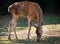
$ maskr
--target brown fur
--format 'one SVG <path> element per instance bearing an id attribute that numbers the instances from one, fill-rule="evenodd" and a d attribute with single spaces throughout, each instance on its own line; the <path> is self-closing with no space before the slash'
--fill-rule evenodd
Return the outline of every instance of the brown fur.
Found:
<path id="1" fill-rule="evenodd" d="M 40 7 L 37 3 L 34 3 L 35 2 L 23 1 L 23 2 L 16 2 L 14 3 L 8 7 L 8 12 L 11 13 L 11 16 L 12 16 L 12 20 L 8 26 L 8 29 L 10 31 L 10 29 L 15 29 L 18 18 L 27 18 L 28 19 L 28 27 L 29 27 L 28 38 L 29 39 L 29 34 L 31 29 L 31 23 L 33 19 L 35 21 L 37 22 L 39 28 L 37 29 L 38 30 L 38 33 L 36 34 L 41 33 L 40 30 L 43 30 L 41 29 L 41 24 L 43 22 L 42 20 L 43 20 L 42 14 L 43 15 L 43 13 Z M 8 37 L 10 39 L 10 32 L 9 32 L 9 36 Z M 15 35 L 17 36 L 16 34 Z M 15 33 L 16 33 L 16 32 Z M 17 38 L 17 37 L 16 38 Z M 39 38 L 38 38 L 39 39 Z"/>

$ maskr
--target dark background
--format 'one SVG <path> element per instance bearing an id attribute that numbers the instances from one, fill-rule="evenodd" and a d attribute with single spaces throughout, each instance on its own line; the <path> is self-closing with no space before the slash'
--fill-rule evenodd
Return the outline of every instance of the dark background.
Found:
<path id="1" fill-rule="evenodd" d="M 58 0 L 26 0 L 28 1 L 37 2 L 41 7 L 45 15 L 47 13 L 51 13 L 58 14 L 59 16 L 60 12 L 60 1 Z M 7 8 L 8 10 L 8 6 L 14 3 L 14 2 L 23 1 L 25 0 L 0 0 L 0 15 L 7 15 L 8 13 Z"/>

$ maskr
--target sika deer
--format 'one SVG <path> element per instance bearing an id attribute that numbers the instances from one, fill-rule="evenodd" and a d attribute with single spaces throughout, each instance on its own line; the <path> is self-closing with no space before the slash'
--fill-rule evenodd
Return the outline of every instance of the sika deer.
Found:
<path id="1" fill-rule="evenodd" d="M 11 34 L 11 29 L 13 29 L 15 34 L 16 40 L 17 38 L 17 36 L 15 28 L 16 28 L 17 22 L 18 19 L 24 17 L 22 18 L 27 18 L 28 20 L 28 28 L 29 26 L 28 30 L 29 28 L 27 39 L 29 39 L 30 32 L 31 28 L 31 25 L 33 20 L 36 21 L 36 22 L 38 26 L 36 27 L 37 31 L 38 32 L 36 32 L 38 36 L 37 37 L 38 41 L 41 37 L 42 33 L 42 28 L 41 30 L 42 26 L 41 25 L 43 21 L 42 20 L 43 16 L 42 18 L 43 13 L 41 8 L 37 3 L 26 1 L 22 1 L 24 2 L 16 2 L 9 6 L 8 8 L 8 12 L 11 13 L 12 19 L 8 26 L 8 33 L 9 31 L 8 35 L 8 39 L 10 39 L 10 34 L 11 36 L 10 32 Z M 38 27 L 38 28 L 37 29 L 37 27 Z"/>

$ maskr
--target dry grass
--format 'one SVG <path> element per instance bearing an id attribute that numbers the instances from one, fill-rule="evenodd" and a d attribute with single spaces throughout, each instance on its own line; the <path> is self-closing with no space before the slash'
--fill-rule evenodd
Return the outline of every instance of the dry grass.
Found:
<path id="1" fill-rule="evenodd" d="M 2 36 L 0 36 L 0 40 L 2 44 L 4 43 L 4 44 L 11 44 L 12 43 L 12 44 L 15 44 L 15 43 L 18 44 L 18 43 L 24 44 L 27 43 L 27 44 L 30 44 L 31 42 L 33 42 L 33 44 L 35 44 L 36 41 L 36 33 L 35 32 L 36 29 L 32 26 L 32 29 L 30 34 L 30 42 L 26 41 L 27 34 L 28 30 L 27 27 L 24 27 L 24 29 L 23 30 L 19 30 L 19 29 L 22 29 L 18 27 L 16 28 L 16 31 L 17 31 L 17 36 L 18 36 L 19 41 L 16 42 L 15 37 L 14 37 L 14 33 L 12 29 L 12 32 L 11 32 L 11 39 L 13 40 L 11 41 L 7 39 L 7 36 L 8 36 L 8 32 L 2 32 L 3 35 Z M 43 25 L 43 34 L 41 39 L 42 39 L 40 43 L 44 44 L 44 41 L 43 40 L 45 40 L 45 42 L 47 42 L 47 44 L 51 43 L 51 41 L 50 40 L 54 41 L 52 42 L 53 43 L 53 42 L 57 44 L 58 43 L 59 44 L 60 42 L 59 40 L 60 40 L 59 36 L 60 37 L 60 24 L 55 24 L 55 25 Z M 21 43 L 21 41 L 25 43 Z M 49 39 L 46 38 L 49 38 Z M 57 37 L 55 38 L 55 37 Z M 52 39 L 52 38 L 54 38 Z M 47 39 L 47 41 L 46 40 Z M 59 39 L 57 40 L 57 39 Z M 51 38 L 50 37 L 51 37 Z M 49 41 L 48 40 L 49 40 Z M 55 41 L 56 40 L 56 41 Z M 13 42 L 12 41 L 13 41 Z M 33 41 L 34 41 L 34 42 Z M 48 41 L 48 42 L 47 41 Z M 43 43 L 42 42 L 43 42 Z M 46 43 L 45 44 L 46 44 Z"/>

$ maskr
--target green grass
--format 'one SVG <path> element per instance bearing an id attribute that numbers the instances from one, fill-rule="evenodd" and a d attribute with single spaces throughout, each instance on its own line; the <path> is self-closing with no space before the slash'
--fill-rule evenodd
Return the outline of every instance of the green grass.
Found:
<path id="1" fill-rule="evenodd" d="M 54 21 L 52 20 L 59 21 L 60 19 L 60 18 L 56 17 L 58 18 L 48 18 L 48 17 L 43 20 L 45 21 Z"/>
<path id="2" fill-rule="evenodd" d="M 60 17 L 53 18 L 55 17 L 51 18 L 47 17 L 43 19 L 44 22 L 42 23 L 47 24 L 60 24 Z"/>
<path id="3" fill-rule="evenodd" d="M 41 42 L 36 42 L 36 40 L 32 40 L 26 41 L 28 40 L 21 40 L 23 39 L 19 40 L 0 40 L 0 44 L 60 44 L 60 37 L 51 37 L 49 38 L 45 38 L 42 40 L 39 41 Z"/>

